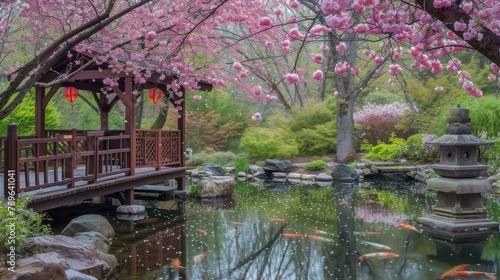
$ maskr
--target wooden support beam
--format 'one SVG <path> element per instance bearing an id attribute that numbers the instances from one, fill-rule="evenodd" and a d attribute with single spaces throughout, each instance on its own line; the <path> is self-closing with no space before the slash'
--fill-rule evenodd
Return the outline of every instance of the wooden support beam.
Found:
<path id="1" fill-rule="evenodd" d="M 18 137 L 17 134 L 17 126 L 12 123 L 8 125 L 7 132 L 7 137 L 5 147 L 4 176 L 4 196 L 9 202 L 9 197 L 16 199 L 20 190 L 19 173 L 19 158 L 17 144 Z"/>

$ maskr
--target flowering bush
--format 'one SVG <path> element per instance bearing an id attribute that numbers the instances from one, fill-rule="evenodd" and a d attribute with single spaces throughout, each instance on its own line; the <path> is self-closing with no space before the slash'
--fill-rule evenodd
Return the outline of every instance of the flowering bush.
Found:
<path id="1" fill-rule="evenodd" d="M 381 105 L 376 105 L 370 104 L 363 107 L 359 110 L 355 112 L 353 117 L 355 122 L 361 125 L 362 129 L 362 139 L 371 144 L 376 144 L 378 141 L 387 142 L 389 139 L 392 132 L 401 137 L 404 136 L 403 132 L 397 129 L 396 126 L 405 114 L 411 110 L 408 105 L 397 102 L 393 102 L 393 103 Z"/>

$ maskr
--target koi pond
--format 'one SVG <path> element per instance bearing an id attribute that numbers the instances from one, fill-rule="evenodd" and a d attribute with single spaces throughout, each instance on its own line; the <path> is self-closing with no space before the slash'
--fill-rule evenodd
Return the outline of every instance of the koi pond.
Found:
<path id="1" fill-rule="evenodd" d="M 482 272 L 471 276 L 452 275 L 445 279 L 497 279 L 500 261 L 500 233 L 491 234 L 474 241 L 455 243 L 434 237 L 429 233 L 418 228 L 417 218 L 430 214 L 436 198 L 434 193 L 425 191 L 425 186 L 421 184 L 362 183 L 358 184 L 340 183 L 323 187 L 270 184 L 253 184 L 248 181 L 238 181 L 234 195 L 228 199 L 173 201 L 141 201 L 148 209 L 147 218 L 137 221 L 118 220 L 112 209 L 103 210 L 103 214 L 108 218 L 115 228 L 116 234 L 110 253 L 117 256 L 119 264 L 112 279 L 221 279 L 306 279 L 385 279 L 439 279 L 445 272 L 458 265 L 468 264 L 464 270 Z M 489 218 L 496 221 L 500 221 L 500 198 L 485 194 L 484 201 Z"/>

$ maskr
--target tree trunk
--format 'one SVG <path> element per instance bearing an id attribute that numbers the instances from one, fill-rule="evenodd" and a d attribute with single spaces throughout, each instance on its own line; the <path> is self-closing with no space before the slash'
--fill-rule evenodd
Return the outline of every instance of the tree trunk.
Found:
<path id="1" fill-rule="evenodd" d="M 142 124 L 142 120 L 144 107 L 144 94 L 142 94 L 140 100 L 138 105 L 137 103 L 136 110 L 136 129 L 140 129 Z"/>
<path id="2" fill-rule="evenodd" d="M 163 108 L 161 108 L 157 117 L 151 126 L 151 129 L 161 129 L 165 125 L 167 118 L 169 108 L 168 103 L 164 103 L 167 105 Z"/>
<path id="3" fill-rule="evenodd" d="M 355 149 L 354 136 L 354 127 L 353 112 L 354 102 L 347 102 L 340 98 L 337 102 L 337 149 L 336 153 L 337 161 L 344 163 L 352 161 L 357 158 L 357 154 Z"/>

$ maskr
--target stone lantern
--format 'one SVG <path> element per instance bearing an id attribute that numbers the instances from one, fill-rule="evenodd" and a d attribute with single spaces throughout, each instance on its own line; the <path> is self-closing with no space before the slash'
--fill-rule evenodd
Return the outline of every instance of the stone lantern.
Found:
<path id="1" fill-rule="evenodd" d="M 499 230 L 499 223 L 487 218 L 487 210 L 484 206 L 482 194 L 492 192 L 491 184 L 485 179 L 478 177 L 484 174 L 488 166 L 477 163 L 479 146 L 491 144 L 493 142 L 481 140 L 473 135 L 470 124 L 469 111 L 458 106 L 449 110 L 449 116 L 447 123 L 446 134 L 431 143 L 439 146 L 440 156 L 440 164 L 430 165 L 440 177 L 428 180 L 427 189 L 437 191 L 437 201 L 430 216 L 417 219 L 422 224 L 423 229 L 442 237 L 456 241 L 472 239 L 478 237 L 478 233 L 490 234 Z"/>

